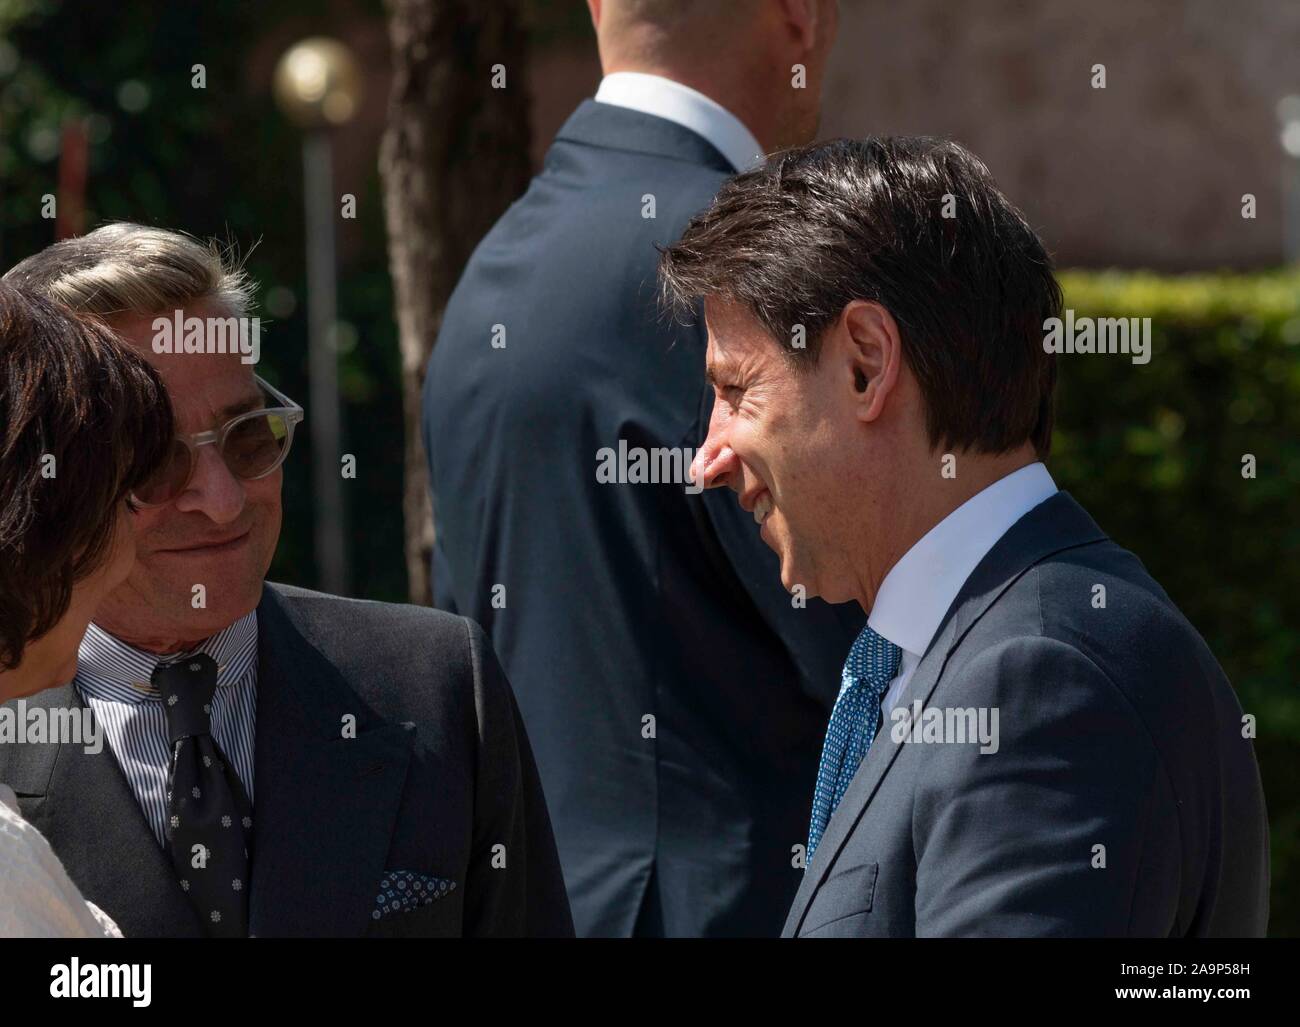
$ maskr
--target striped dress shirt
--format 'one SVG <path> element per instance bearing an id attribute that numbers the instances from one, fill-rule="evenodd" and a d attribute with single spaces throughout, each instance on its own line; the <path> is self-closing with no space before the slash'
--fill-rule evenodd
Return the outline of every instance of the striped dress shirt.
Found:
<path id="1" fill-rule="evenodd" d="M 254 794 L 253 768 L 254 758 L 258 628 L 255 610 L 185 654 L 159 656 L 130 646 L 92 623 L 81 641 L 75 687 L 102 727 L 111 749 L 161 847 L 165 847 L 165 825 L 168 813 L 167 793 L 172 757 L 166 718 L 158 691 L 149 683 L 157 664 L 202 652 L 212 657 L 218 666 L 218 681 L 212 704 L 212 735 L 241 780 L 251 804 Z"/>

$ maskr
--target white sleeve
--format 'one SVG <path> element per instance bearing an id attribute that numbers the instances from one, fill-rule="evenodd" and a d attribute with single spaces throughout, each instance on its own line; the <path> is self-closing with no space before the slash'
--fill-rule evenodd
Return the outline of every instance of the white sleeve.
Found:
<path id="1" fill-rule="evenodd" d="M 13 791 L 0 784 L 0 937 L 45 937 L 70 938 L 121 937 L 121 933 L 109 917 L 86 901 L 80 894 L 46 840 L 34 827 L 19 815 Z"/>

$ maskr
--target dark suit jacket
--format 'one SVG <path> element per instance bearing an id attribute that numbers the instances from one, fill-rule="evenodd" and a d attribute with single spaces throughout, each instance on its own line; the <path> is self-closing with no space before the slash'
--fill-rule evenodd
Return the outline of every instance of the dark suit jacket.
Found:
<path id="1" fill-rule="evenodd" d="M 573 931 L 543 796 L 510 689 L 479 627 L 439 611 L 345 599 L 268 583 L 258 610 L 259 652 L 249 933 L 258 936 L 347 936 L 566 935 Z M 0 779 L 16 790 L 23 814 L 43 833 L 84 895 L 114 918 L 126 936 L 195 936 L 201 934 L 197 920 L 108 745 L 92 756 L 79 745 L 21 745 L 0 747 Z M 453 879 L 450 894 L 418 909 L 373 920 L 379 883 L 388 869 Z M 82 705 L 72 685 L 27 700 L 51 708 Z M 493 846 L 504 845 L 505 869 L 493 868 Z M 355 716 L 355 737 L 344 737 L 344 717 Z"/>
<path id="2" fill-rule="evenodd" d="M 479 245 L 452 297 L 428 369 L 423 411 L 438 534 L 434 573 L 436 603 L 483 623 L 515 688 L 547 794 L 579 935 L 629 935 L 641 916 L 643 932 L 677 935 L 776 935 L 799 878 L 791 850 L 806 840 L 817 763 L 841 665 L 863 618 L 856 608 L 833 609 L 815 600 L 798 610 L 780 585 L 776 559 L 731 494 L 686 494 L 682 484 L 599 484 L 596 475 L 598 449 L 616 446 L 695 449 L 704 436 L 712 399 L 703 379 L 705 332 L 666 324 L 656 305 L 657 245 L 672 242 L 733 169 L 706 140 L 673 122 L 589 100 L 564 125 L 547 155 L 543 170 Z M 505 348 L 492 347 L 494 324 L 505 326 Z M 641 216 L 654 196 L 655 218 Z"/>
<path id="3" fill-rule="evenodd" d="M 999 712 L 999 750 L 981 755 L 977 744 L 900 744 L 886 721 L 827 828 L 786 922 L 786 936 L 1012 935 L 1055 936 L 1253 936 L 1265 934 L 1268 905 L 1268 835 L 1263 796 L 1252 742 L 1243 737 L 1242 708 L 1208 647 L 1135 557 L 1111 541 L 1069 496 L 1061 492 L 1026 515 L 997 543 L 964 585 L 899 702 L 902 708 L 919 699 L 928 708 L 996 708 Z"/>

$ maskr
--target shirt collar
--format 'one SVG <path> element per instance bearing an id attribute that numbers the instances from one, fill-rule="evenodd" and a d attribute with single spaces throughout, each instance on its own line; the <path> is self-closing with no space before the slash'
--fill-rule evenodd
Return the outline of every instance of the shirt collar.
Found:
<path id="1" fill-rule="evenodd" d="M 1004 534 L 1029 511 L 1059 491 L 1043 463 L 1037 461 L 1006 476 L 976 494 L 942 520 L 908 550 L 890 570 L 881 585 L 867 623 L 872 629 L 918 659 L 925 654 L 942 620 L 971 573 Z"/>
<path id="2" fill-rule="evenodd" d="M 663 76 L 636 72 L 615 72 L 604 77 L 595 95 L 595 101 L 636 110 L 674 122 L 700 135 L 717 149 L 737 171 L 745 171 L 764 161 L 762 147 L 742 121 L 724 107 L 699 91 Z"/>
<path id="3" fill-rule="evenodd" d="M 253 610 L 231 625 L 184 653 L 161 655 L 139 649 L 113 636 L 94 623 L 90 624 L 79 646 L 76 682 L 84 693 L 102 698 L 140 702 L 159 697 L 150 680 L 158 663 L 175 661 L 201 652 L 211 656 L 218 665 L 218 687 L 227 687 L 242 679 L 256 658 L 258 637 L 257 613 Z"/>

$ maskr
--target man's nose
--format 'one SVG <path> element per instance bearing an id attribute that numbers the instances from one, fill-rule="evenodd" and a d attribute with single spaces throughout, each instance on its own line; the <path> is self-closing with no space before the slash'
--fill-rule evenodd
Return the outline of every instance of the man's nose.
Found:
<path id="1" fill-rule="evenodd" d="M 728 477 L 739 468 L 739 460 L 727 441 L 728 426 L 733 415 L 726 403 L 715 400 L 707 434 L 690 467 L 692 482 L 700 484 L 702 488 L 711 488 L 726 485 Z"/>
<path id="2" fill-rule="evenodd" d="M 232 474 L 214 444 L 198 447 L 194 473 L 185 491 L 175 501 L 179 512 L 201 512 L 216 524 L 232 523 L 241 513 L 246 500 L 243 483 Z"/>

